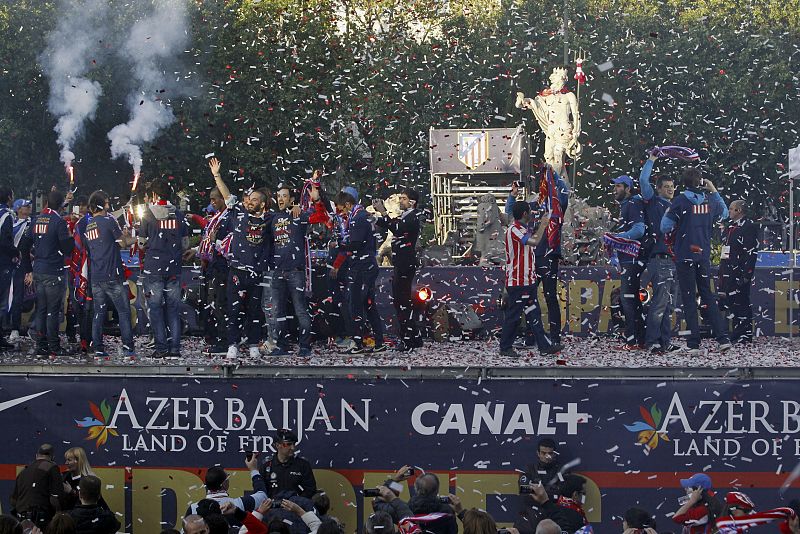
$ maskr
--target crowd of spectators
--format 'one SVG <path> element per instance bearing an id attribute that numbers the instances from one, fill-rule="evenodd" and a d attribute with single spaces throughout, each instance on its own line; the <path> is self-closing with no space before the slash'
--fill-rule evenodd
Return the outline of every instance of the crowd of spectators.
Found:
<path id="1" fill-rule="evenodd" d="M 371 499 L 372 511 L 359 534 L 458 534 L 460 524 L 463 534 L 585 534 L 594 532 L 585 508 L 587 479 L 570 471 L 575 462 L 561 463 L 555 441 L 546 437 L 538 442 L 536 460 L 525 468 L 519 478 L 518 512 L 513 527 L 499 529 L 494 518 L 485 510 L 465 508 L 457 495 L 441 491 L 438 476 L 406 465 L 394 473 L 379 487 L 363 489 L 364 499 Z M 219 465 L 208 468 L 205 475 L 206 497 L 188 507 L 180 525 L 162 530 L 162 534 L 344 534 L 349 528 L 330 513 L 332 503 L 326 492 L 318 487 L 309 463 L 295 454 L 296 437 L 290 430 L 280 430 L 276 438 L 276 452 L 262 464 L 258 453 L 247 453 L 245 463 L 252 480 L 252 492 L 242 497 L 233 497 L 228 494 L 229 475 Z M 101 481 L 93 473 L 82 448 L 71 448 L 65 455 L 67 469 L 63 476 L 54 460 L 53 446 L 45 444 L 38 449 L 35 461 L 20 472 L 11 498 L 12 515 L 0 516 L 0 534 L 112 534 L 120 531 L 119 513 L 112 512 L 101 496 Z M 742 491 L 716 492 L 708 474 L 698 473 L 679 482 L 685 493 L 678 500 L 678 508 L 657 523 L 653 512 L 637 507 L 627 508 L 622 517 L 622 534 L 672 534 L 679 531 L 685 534 L 735 534 L 772 523 L 778 526 L 782 534 L 800 534 L 800 500 L 791 501 L 788 506 L 759 511 L 751 498 Z M 407 502 L 400 498 L 405 481 L 413 478 L 413 495 Z"/>

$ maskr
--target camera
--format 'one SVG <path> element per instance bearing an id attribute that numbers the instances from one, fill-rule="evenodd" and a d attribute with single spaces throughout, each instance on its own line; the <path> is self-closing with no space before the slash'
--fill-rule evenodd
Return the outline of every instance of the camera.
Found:
<path id="1" fill-rule="evenodd" d="M 376 488 L 367 488 L 363 490 L 363 494 L 365 498 L 370 498 L 379 497 L 380 495 L 380 491 Z"/>
<path id="2" fill-rule="evenodd" d="M 410 477 L 414 475 L 415 473 L 415 467 L 414 469 L 413 467 L 406 470 L 405 475 L 406 477 Z"/>
<path id="3" fill-rule="evenodd" d="M 250 451 L 249 451 L 245 453 L 246 461 L 251 461 L 254 455 L 254 452 Z"/>
<path id="4" fill-rule="evenodd" d="M 438 499 L 440 503 L 446 504 L 450 504 L 450 499 L 448 495 L 443 495 L 445 496 L 439 496 Z"/>
<path id="5" fill-rule="evenodd" d="M 533 489 L 531 485 L 520 485 L 519 488 L 519 494 L 522 495 L 528 495 L 533 494 Z"/>

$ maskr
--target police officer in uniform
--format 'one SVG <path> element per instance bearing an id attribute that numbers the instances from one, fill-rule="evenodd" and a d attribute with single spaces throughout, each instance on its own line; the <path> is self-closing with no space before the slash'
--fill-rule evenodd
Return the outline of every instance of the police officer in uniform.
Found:
<path id="1" fill-rule="evenodd" d="M 310 463 L 306 460 L 295 455 L 295 449 L 298 439 L 296 434 L 288 429 L 280 429 L 277 433 L 275 443 L 276 453 L 262 465 L 261 472 L 267 484 L 267 494 L 270 498 L 287 497 L 291 494 L 311 498 L 317 491 L 316 481 Z"/>

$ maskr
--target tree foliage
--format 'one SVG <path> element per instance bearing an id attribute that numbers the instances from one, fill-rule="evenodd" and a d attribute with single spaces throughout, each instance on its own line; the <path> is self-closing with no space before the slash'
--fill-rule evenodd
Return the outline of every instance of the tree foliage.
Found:
<path id="1" fill-rule="evenodd" d="M 534 93 L 544 88 L 550 69 L 563 63 L 562 4 L 533 0 L 213 0 L 192 3 L 192 48 L 183 53 L 181 70 L 171 73 L 186 86 L 185 97 L 170 100 L 178 120 L 145 150 L 145 176 L 167 175 L 180 187 L 202 197 L 211 183 L 203 155 L 214 152 L 231 171 L 229 180 L 238 188 L 255 184 L 299 183 L 316 167 L 325 167 L 331 190 L 348 181 L 372 192 L 391 186 L 413 184 L 428 189 L 428 128 L 510 127 L 523 122 L 541 151 L 542 140 L 533 117 L 512 107 L 515 92 Z M 608 202 L 608 179 L 619 174 L 637 174 L 645 149 L 655 144 L 682 144 L 701 149 L 706 169 L 728 197 L 744 197 L 756 204 L 780 202 L 787 186 L 781 178 L 789 147 L 797 145 L 800 97 L 794 64 L 800 56 L 800 0 L 570 0 L 569 50 L 585 49 L 588 81 L 581 89 L 585 152 L 577 167 L 577 192 L 598 202 Z M 1 61 L 0 158 L 8 181 L 22 191 L 63 179 L 53 132 L 55 120 L 47 111 L 47 83 L 37 62 L 47 29 L 55 23 L 55 2 L 23 1 L 0 7 Z M 106 132 L 125 117 L 126 63 L 109 59 L 93 74 L 105 87 L 100 112 L 76 147 L 82 188 L 102 187 L 122 195 L 131 170 L 122 162 L 110 162 Z M 679 165 L 660 162 L 657 172 L 678 172 Z"/>

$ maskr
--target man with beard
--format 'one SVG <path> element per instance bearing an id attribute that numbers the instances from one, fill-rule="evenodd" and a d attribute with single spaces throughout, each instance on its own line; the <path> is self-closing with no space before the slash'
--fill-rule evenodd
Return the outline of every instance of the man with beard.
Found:
<path id="1" fill-rule="evenodd" d="M 244 332 L 249 348 L 249 355 L 253 358 L 260 357 L 260 352 L 258 346 L 261 340 L 261 331 L 264 320 L 261 304 L 263 272 L 270 256 L 267 234 L 272 214 L 267 213 L 271 195 L 267 189 L 255 189 L 245 195 L 242 203 L 228 208 L 218 230 L 211 233 L 209 238 L 216 243 L 217 249 L 222 256 L 227 257 L 229 267 L 227 279 L 228 321 L 228 344 L 227 359 L 236 359 L 239 355 L 238 347 Z M 214 176 L 216 185 L 229 205 L 230 193 L 221 179 L 218 166 Z"/>
<path id="2" fill-rule="evenodd" d="M 644 346 L 644 318 L 642 305 L 639 295 L 641 283 L 641 276 L 645 268 L 646 256 L 643 261 L 639 256 L 645 256 L 650 252 L 641 247 L 637 255 L 625 254 L 619 254 L 620 284 L 620 299 L 625 321 L 623 350 L 637 350 Z M 614 237 L 630 240 L 639 240 L 645 235 L 646 229 L 644 214 L 644 205 L 641 196 L 632 194 L 633 182 L 630 176 L 623 175 L 613 180 L 615 200 L 620 203 L 620 216 L 617 222 Z"/>

